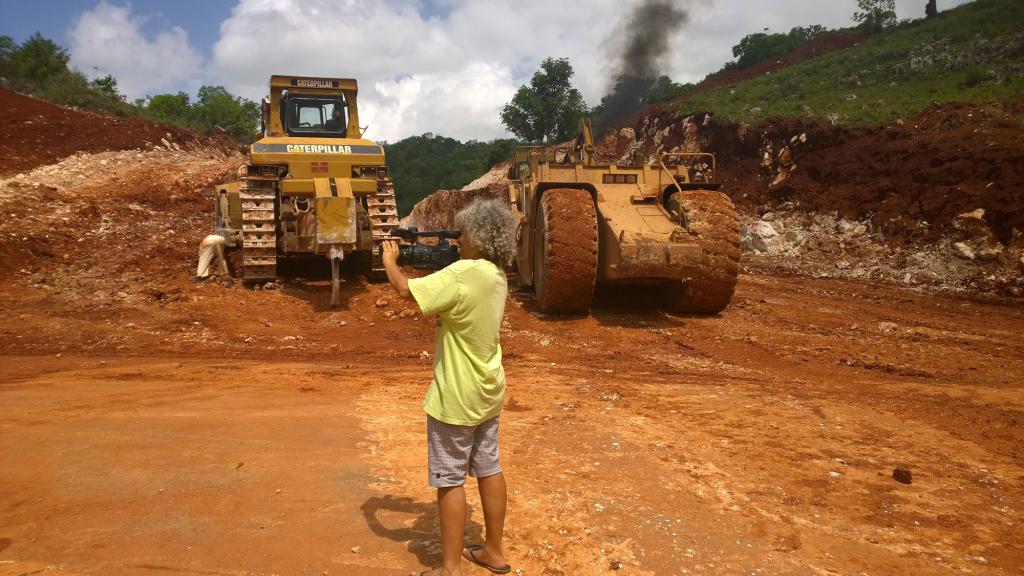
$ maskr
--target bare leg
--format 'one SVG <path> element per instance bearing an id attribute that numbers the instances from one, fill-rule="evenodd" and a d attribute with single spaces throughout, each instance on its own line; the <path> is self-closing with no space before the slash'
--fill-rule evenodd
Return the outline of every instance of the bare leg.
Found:
<path id="1" fill-rule="evenodd" d="M 442 568 L 434 571 L 434 574 L 450 576 L 462 576 L 461 564 L 467 505 L 463 486 L 438 488 L 438 500 L 441 529 L 442 559 Z"/>
<path id="2" fill-rule="evenodd" d="M 505 566 L 507 562 L 503 554 L 502 541 L 507 502 L 507 487 L 503 474 L 500 472 L 491 476 L 478 478 L 478 486 L 483 510 L 485 525 L 485 544 L 483 550 L 475 552 L 475 557 L 486 564 L 497 567 Z"/>

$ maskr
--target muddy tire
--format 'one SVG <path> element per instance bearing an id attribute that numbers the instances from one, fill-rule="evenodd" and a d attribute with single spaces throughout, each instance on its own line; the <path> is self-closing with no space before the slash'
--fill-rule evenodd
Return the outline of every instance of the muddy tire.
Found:
<path id="1" fill-rule="evenodd" d="M 598 262 L 598 239 L 596 210 L 590 194 L 583 190 L 571 189 L 553 189 L 545 192 L 538 206 L 534 241 L 534 279 L 535 297 L 542 313 L 584 313 L 588 311 L 592 302 Z"/>
<path id="2" fill-rule="evenodd" d="M 694 314 L 717 314 L 726 307 L 734 294 L 739 268 L 740 248 L 739 221 L 732 201 L 724 193 L 702 190 L 673 193 L 666 205 L 670 212 L 682 211 L 686 228 L 696 239 L 703 252 L 701 265 L 698 272 L 691 278 L 680 282 L 671 282 L 665 285 L 664 292 L 665 305 L 670 311 Z"/>

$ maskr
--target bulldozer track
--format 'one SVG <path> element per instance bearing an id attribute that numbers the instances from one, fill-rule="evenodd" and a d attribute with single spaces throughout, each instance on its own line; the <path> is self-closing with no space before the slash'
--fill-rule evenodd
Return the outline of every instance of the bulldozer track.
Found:
<path id="1" fill-rule="evenodd" d="M 580 313 L 588 311 L 592 302 L 597 273 L 598 255 L 598 236 L 596 211 L 592 198 L 586 191 L 577 189 L 553 189 L 545 192 L 541 199 L 538 214 L 535 265 L 535 287 L 536 299 L 541 310 L 546 313 Z"/>
<path id="2" fill-rule="evenodd" d="M 727 306 L 735 290 L 739 269 L 740 248 L 739 221 L 732 201 L 723 193 L 704 190 L 696 190 L 673 194 L 668 205 L 677 205 L 684 212 L 686 227 L 695 238 L 703 251 L 701 267 L 694 276 L 682 282 L 670 282 L 665 285 L 665 298 L 667 307 L 672 311 L 699 314 L 716 314 Z"/>
<path id="3" fill-rule="evenodd" d="M 254 281 L 273 280 L 277 278 L 277 231 L 275 205 L 277 189 L 277 172 L 272 175 L 249 175 L 243 178 L 239 191 L 242 211 L 242 261 L 243 281 Z"/>
<path id="4" fill-rule="evenodd" d="M 377 192 L 367 197 L 367 210 L 371 225 L 373 240 L 371 263 L 371 276 L 379 278 L 385 274 L 382 258 L 382 252 L 381 248 L 384 241 L 392 238 L 391 233 L 399 224 L 396 199 L 393 182 L 389 176 L 380 176 L 377 181 Z"/>

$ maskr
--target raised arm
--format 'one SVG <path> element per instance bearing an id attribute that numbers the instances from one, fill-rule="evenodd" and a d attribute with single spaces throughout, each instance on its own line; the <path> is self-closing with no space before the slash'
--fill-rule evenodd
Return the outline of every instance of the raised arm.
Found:
<path id="1" fill-rule="evenodd" d="M 382 248 L 382 259 L 389 282 L 394 288 L 401 298 L 412 299 L 412 295 L 408 286 L 408 280 L 398 267 L 397 261 L 399 253 L 399 248 L 397 242 L 393 241 L 384 241 Z"/>

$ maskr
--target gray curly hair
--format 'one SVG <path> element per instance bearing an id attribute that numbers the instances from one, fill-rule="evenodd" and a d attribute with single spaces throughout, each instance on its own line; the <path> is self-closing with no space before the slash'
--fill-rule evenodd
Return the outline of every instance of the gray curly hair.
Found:
<path id="1" fill-rule="evenodd" d="M 496 199 L 476 199 L 455 215 L 454 222 L 455 226 L 468 236 L 468 240 L 481 252 L 482 257 L 501 267 L 510 262 L 516 251 L 515 228 L 515 218 L 509 206 Z"/>

